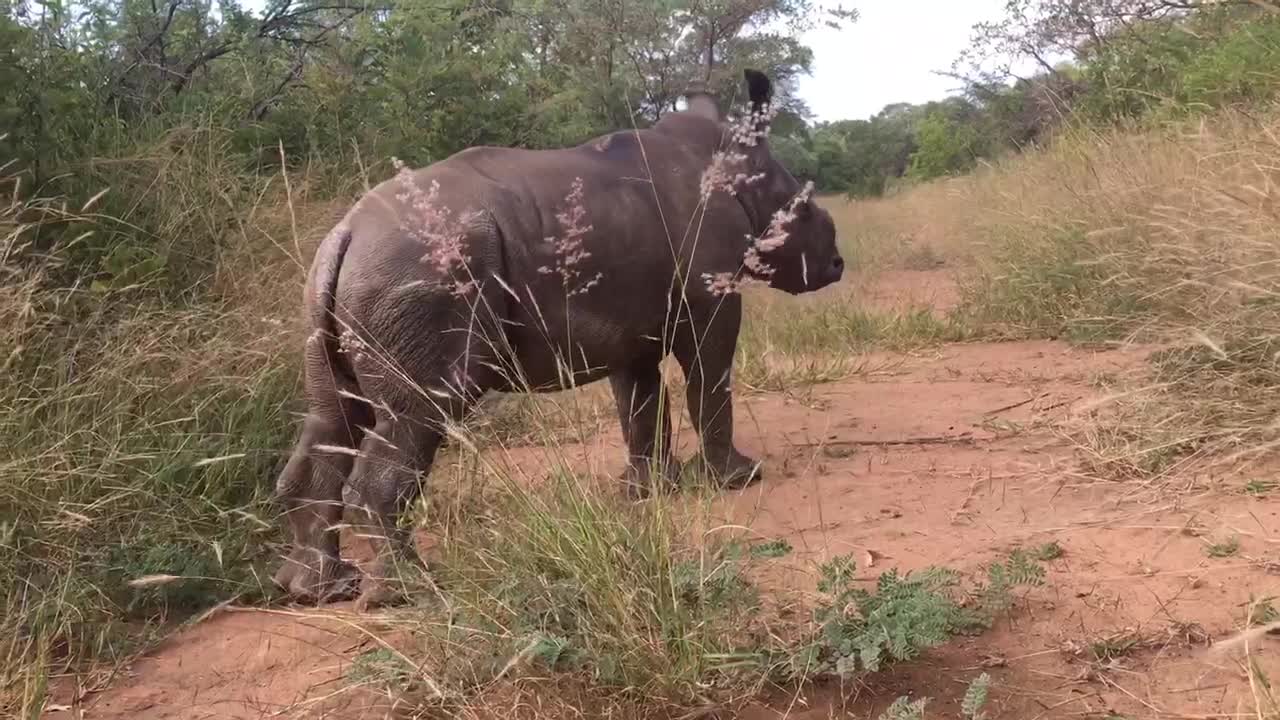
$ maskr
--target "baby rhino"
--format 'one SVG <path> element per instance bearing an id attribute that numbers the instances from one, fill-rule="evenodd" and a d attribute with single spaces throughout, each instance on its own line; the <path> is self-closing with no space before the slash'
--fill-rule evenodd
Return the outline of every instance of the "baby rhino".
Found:
<path id="1" fill-rule="evenodd" d="M 308 274 L 304 302 L 311 333 L 305 344 L 305 387 L 309 410 L 295 448 L 276 485 L 292 534 L 292 550 L 274 579 L 298 601 L 317 602 L 353 597 L 360 586 L 358 571 L 340 559 L 337 527 L 346 505 L 358 510 L 359 523 L 378 553 L 367 577 L 378 578 L 392 559 L 416 560 L 407 531 L 396 526 L 399 514 L 419 493 L 419 476 L 429 473 L 447 424 L 461 420 L 487 392 L 548 392 L 609 379 L 630 459 L 622 481 L 637 498 L 676 478 L 659 363 L 673 352 L 687 378 L 689 414 L 700 437 L 703 465 L 726 486 L 740 487 L 759 478 L 758 463 L 734 448 L 730 374 L 742 313 L 738 284 L 754 280 L 791 294 L 815 291 L 839 280 L 844 272 L 832 218 L 773 156 L 766 138 L 771 111 L 772 82 L 760 72 L 746 71 L 750 114 L 729 122 L 705 91 L 689 92 L 686 110 L 666 115 L 651 128 L 616 132 L 570 148 L 543 151 L 476 146 L 420 170 L 402 170 L 364 195 L 319 246 Z M 360 605 L 384 601 L 386 584 L 365 580 Z"/>

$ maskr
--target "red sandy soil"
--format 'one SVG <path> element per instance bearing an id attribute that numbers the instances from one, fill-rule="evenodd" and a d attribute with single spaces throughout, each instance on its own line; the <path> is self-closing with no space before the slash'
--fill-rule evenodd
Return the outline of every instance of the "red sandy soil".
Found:
<path id="1" fill-rule="evenodd" d="M 957 717 L 966 683 L 985 670 L 993 680 L 987 716 L 993 720 L 1055 718 L 1259 718 L 1240 653 L 1211 652 L 1205 645 L 1239 631 L 1249 598 L 1280 593 L 1277 502 L 1241 493 L 1246 478 L 1178 477 L 1156 485 L 1098 481 L 1079 474 L 1071 445 L 1051 428 L 1098 397 L 1093 378 L 1142 371 L 1143 349 L 1091 351 L 1052 342 L 950 345 L 912 356 L 879 356 L 885 369 L 793 394 L 755 394 L 739 400 L 737 433 L 744 450 L 764 458 L 766 479 L 751 488 L 721 495 L 714 512 L 725 521 L 749 525 L 762 538 L 786 538 L 796 549 L 760 581 L 766 588 L 811 589 L 818 564 L 835 554 L 854 553 L 862 576 L 939 564 L 974 572 L 1016 547 L 1056 541 L 1066 552 L 1048 564 L 1047 585 L 1032 590 L 988 633 L 952 642 L 864 683 L 843 688 L 830 685 L 763 698 L 739 715 L 757 720 L 780 718 L 874 718 L 899 694 L 923 692 L 933 696 L 926 717 Z M 379 640 L 358 628 L 347 604 L 314 611 L 227 610 L 177 634 L 110 683 L 49 718 L 135 718 L 139 720 L 291 717 L 392 718 L 390 698 L 343 691 L 345 673 L 355 655 L 378 647 Z M 873 297 L 947 304 L 955 295 L 940 271 L 896 272 Z M 578 451 L 594 469 L 611 478 L 621 463 L 616 429 Z M 1093 660 L 1088 648 L 1107 637 L 1134 637 L 1141 642 L 1111 660 Z M 1273 677 L 1280 677 L 1279 640 L 1252 646 L 1253 659 Z M 1208 558 L 1209 541 L 1238 536 L 1241 549 L 1232 557 Z M 538 716 L 533 691 L 509 709 L 511 716 Z M 559 717 L 593 717 L 560 704 Z M 507 454 L 515 460 L 538 450 L 516 448 Z M 684 446 L 692 446 L 686 420 L 680 434 Z"/>

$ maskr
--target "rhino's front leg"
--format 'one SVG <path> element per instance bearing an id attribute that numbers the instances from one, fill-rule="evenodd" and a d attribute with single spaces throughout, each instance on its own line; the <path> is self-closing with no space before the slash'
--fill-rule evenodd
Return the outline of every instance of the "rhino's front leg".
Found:
<path id="1" fill-rule="evenodd" d="M 674 488 L 678 480 L 678 468 L 671 446 L 671 428 L 667 404 L 669 400 L 657 361 L 645 360 L 615 371 L 609 376 L 628 453 L 628 464 L 622 479 L 625 492 L 634 499 L 644 498 L 652 494 L 655 477 L 662 483 L 664 489 Z"/>
<path id="2" fill-rule="evenodd" d="M 734 443 L 734 425 L 731 380 L 731 372 L 742 315 L 741 298 L 736 293 L 705 301 L 710 307 L 694 307 L 689 321 L 679 323 L 673 349 L 687 379 L 687 402 L 691 418 L 700 438 L 705 464 L 722 486 L 733 488 L 744 487 L 760 479 L 762 475 L 758 461 L 739 452 Z"/>

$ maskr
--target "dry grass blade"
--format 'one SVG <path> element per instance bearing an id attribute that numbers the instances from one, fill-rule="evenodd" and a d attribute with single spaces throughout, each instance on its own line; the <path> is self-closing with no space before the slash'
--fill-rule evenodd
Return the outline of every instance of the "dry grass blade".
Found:
<path id="1" fill-rule="evenodd" d="M 1273 622 L 1267 624 L 1243 630 L 1231 636 L 1215 642 L 1210 649 L 1214 654 L 1224 654 L 1240 650 L 1247 650 L 1251 646 L 1256 646 L 1261 641 L 1267 639 L 1280 640 L 1280 622 Z"/>
<path id="2" fill-rule="evenodd" d="M 185 579 L 181 576 L 162 574 L 149 575 L 133 579 L 127 583 L 130 587 L 139 588 L 145 588 L 161 586 L 180 581 Z"/>

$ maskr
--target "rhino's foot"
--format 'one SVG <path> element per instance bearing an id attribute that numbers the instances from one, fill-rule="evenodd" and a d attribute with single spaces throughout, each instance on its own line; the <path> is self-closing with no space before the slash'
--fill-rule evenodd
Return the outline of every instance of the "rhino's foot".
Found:
<path id="1" fill-rule="evenodd" d="M 360 613 L 377 608 L 407 604 L 412 596 L 412 588 L 417 587 L 420 582 L 431 583 L 430 571 L 425 562 L 415 553 L 406 552 L 395 569 L 388 571 L 385 561 L 375 561 L 368 569 L 355 604 L 355 610 Z"/>
<path id="2" fill-rule="evenodd" d="M 354 605 L 355 612 L 362 614 L 374 609 L 406 604 L 409 600 L 410 595 L 402 585 L 384 580 L 371 580 L 367 579 Z"/>
<path id="3" fill-rule="evenodd" d="M 335 557 L 330 557 L 312 549 L 300 548 L 288 556 L 273 577 L 273 581 L 294 601 L 306 604 L 321 604 L 352 599 L 356 596 L 360 583 L 360 573 L 353 565 Z"/>
<path id="4" fill-rule="evenodd" d="M 741 489 L 749 486 L 761 480 L 763 476 L 761 462 L 733 450 L 727 457 L 713 461 L 709 458 L 703 458 L 704 465 L 718 486 L 723 489 Z"/>
<path id="5" fill-rule="evenodd" d="M 664 494 L 674 493 L 679 487 L 681 469 L 679 463 L 673 459 L 664 464 L 660 471 L 656 471 L 647 464 L 630 464 L 622 474 L 621 482 L 625 495 L 634 502 L 652 497 L 655 491 Z"/>

